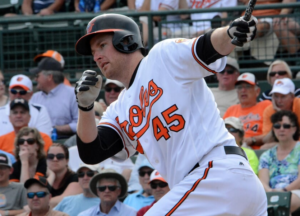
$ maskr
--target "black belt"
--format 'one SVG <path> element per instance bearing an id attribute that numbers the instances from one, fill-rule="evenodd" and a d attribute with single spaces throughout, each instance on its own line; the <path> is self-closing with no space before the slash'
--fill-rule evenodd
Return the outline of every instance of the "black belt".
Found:
<path id="1" fill-rule="evenodd" d="M 243 157 L 247 160 L 248 160 L 246 154 L 242 148 L 235 146 L 224 146 L 225 153 L 228 154 L 234 154 L 239 155 Z M 196 164 L 191 170 L 189 173 L 190 173 L 195 169 L 198 167 L 199 167 L 199 163 L 196 163 Z"/>

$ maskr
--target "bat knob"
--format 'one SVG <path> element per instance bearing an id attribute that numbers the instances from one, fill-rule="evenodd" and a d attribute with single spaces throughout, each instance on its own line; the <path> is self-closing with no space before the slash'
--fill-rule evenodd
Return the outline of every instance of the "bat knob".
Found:
<path id="1" fill-rule="evenodd" d="M 243 43 L 237 40 L 236 36 L 235 38 L 232 39 L 231 42 L 233 45 L 241 47 L 243 46 Z"/>

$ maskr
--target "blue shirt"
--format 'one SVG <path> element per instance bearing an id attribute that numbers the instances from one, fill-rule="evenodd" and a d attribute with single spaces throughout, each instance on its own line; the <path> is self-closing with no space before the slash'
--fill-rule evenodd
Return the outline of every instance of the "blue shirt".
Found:
<path id="1" fill-rule="evenodd" d="M 82 194 L 77 194 L 79 195 L 68 196 L 63 198 L 63 199 L 54 209 L 54 210 L 63 212 L 69 215 L 70 216 L 77 216 L 79 213 L 84 211 L 96 205 L 99 205 L 100 201 L 101 200 L 97 197 L 86 197 Z"/>
<path id="2" fill-rule="evenodd" d="M 2 153 L 6 155 L 8 157 L 9 157 L 10 160 L 13 165 L 16 161 L 15 157 L 11 154 L 2 150 L 0 150 L 0 153 Z"/>
<path id="3" fill-rule="evenodd" d="M 33 12 L 35 14 L 39 13 L 40 11 L 41 10 L 48 7 L 54 3 L 56 1 L 54 0 L 34 0 L 32 4 Z"/>
<path id="4" fill-rule="evenodd" d="M 44 105 L 47 109 L 52 122 L 52 126 L 64 125 L 68 124 L 74 133 L 76 132 L 77 123 L 78 119 L 78 105 L 76 101 L 76 97 L 74 93 L 74 87 L 67 86 L 62 83 L 53 89 L 47 94 L 41 91 L 34 93 L 31 99 L 31 103 L 38 103 Z"/>
<path id="5" fill-rule="evenodd" d="M 100 211 L 99 205 L 93 207 L 77 215 L 80 216 L 136 216 L 137 212 L 137 211 L 121 202 L 118 199 L 117 201 L 108 214 L 106 214 Z"/>
<path id="6" fill-rule="evenodd" d="M 128 195 L 124 201 L 124 205 L 125 204 L 131 207 L 132 207 L 137 211 L 141 209 L 142 207 L 150 205 L 155 201 L 154 196 L 151 195 L 151 196 L 146 197 L 142 195 L 143 191 L 144 190 L 140 190 L 139 192 L 132 194 Z"/>

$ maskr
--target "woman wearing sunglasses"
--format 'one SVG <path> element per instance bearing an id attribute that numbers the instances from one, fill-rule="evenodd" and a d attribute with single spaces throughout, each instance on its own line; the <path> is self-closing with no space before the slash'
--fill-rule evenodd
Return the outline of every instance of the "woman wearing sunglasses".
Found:
<path id="1" fill-rule="evenodd" d="M 47 167 L 44 149 L 44 142 L 38 130 L 34 128 L 24 127 L 17 133 L 14 144 L 15 148 L 15 153 L 16 161 L 13 165 L 13 172 L 10 176 L 10 181 L 19 182 L 23 183 L 30 178 L 34 178 L 36 176 L 46 176 Z"/>
<path id="2" fill-rule="evenodd" d="M 4 77 L 1 71 L 0 72 L 0 107 L 1 107 L 7 104 L 8 102 L 8 98 L 5 94 L 5 84 Z"/>
<path id="3" fill-rule="evenodd" d="M 287 78 L 288 78 L 292 79 L 293 77 L 292 72 L 289 66 L 285 61 L 281 60 L 276 60 L 269 66 L 267 74 L 267 81 L 272 87 L 276 79 Z M 271 102 L 272 98 L 270 94 L 271 90 L 271 89 L 268 90 L 262 93 L 261 98 L 260 96 L 259 101 L 268 100 L 270 100 Z M 296 88 L 295 91 L 295 95 L 296 97 L 300 97 L 300 88 Z"/>
<path id="4" fill-rule="evenodd" d="M 48 167 L 54 174 L 54 178 L 48 176 L 48 180 L 52 187 L 52 192 L 51 190 L 52 197 L 50 203 L 52 207 L 56 206 L 63 198 L 67 196 L 79 194 L 83 192 L 78 182 L 78 178 L 76 174 L 68 168 L 69 154 L 68 148 L 59 143 L 54 143 L 49 149 L 47 155 L 47 163 Z"/>
<path id="5" fill-rule="evenodd" d="M 278 143 L 276 146 L 264 152 L 260 158 L 259 167 L 259 178 L 263 185 L 266 192 L 277 191 L 292 191 L 291 203 L 291 207 L 290 209 L 292 213 L 300 207 L 300 154 L 299 129 L 298 121 L 297 117 L 293 112 L 289 111 L 280 111 L 272 115 L 271 119 L 273 126 L 272 131 L 273 135 Z"/>

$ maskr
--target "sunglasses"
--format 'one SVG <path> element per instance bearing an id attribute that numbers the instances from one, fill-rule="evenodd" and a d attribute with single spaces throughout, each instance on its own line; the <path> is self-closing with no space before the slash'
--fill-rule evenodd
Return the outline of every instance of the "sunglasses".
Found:
<path id="1" fill-rule="evenodd" d="M 278 129 L 282 128 L 280 127 L 283 126 L 284 129 L 290 129 L 291 127 L 295 127 L 290 124 L 284 124 L 280 125 L 282 124 L 276 123 L 273 125 L 273 128 Z"/>
<path id="2" fill-rule="evenodd" d="M 270 72 L 269 75 L 271 77 L 275 76 L 277 74 L 282 76 L 287 74 L 287 72 L 285 71 L 279 71 L 275 72 Z"/>
<path id="3" fill-rule="evenodd" d="M 107 92 L 111 92 L 113 89 L 113 91 L 118 93 L 119 92 L 122 90 L 120 87 L 111 88 L 113 87 L 109 87 L 105 88 L 106 93 Z"/>
<path id="4" fill-rule="evenodd" d="M 118 186 L 99 186 L 97 187 L 100 192 L 104 192 L 106 189 L 107 187 L 109 191 L 114 191 L 118 188 L 120 187 Z"/>
<path id="5" fill-rule="evenodd" d="M 156 183 L 154 182 L 150 182 L 150 185 L 152 189 L 156 189 L 158 187 L 163 188 L 169 185 L 167 184 L 169 183 L 163 182 Z"/>
<path id="6" fill-rule="evenodd" d="M 30 145 L 32 145 L 37 141 L 33 138 L 30 138 L 26 139 L 18 139 L 17 144 L 19 145 L 23 145 L 25 141 Z"/>
<path id="7" fill-rule="evenodd" d="M 148 174 L 149 177 L 153 171 L 153 170 L 149 171 L 139 171 L 139 175 L 140 177 L 144 177 L 146 175 L 144 174 Z"/>
<path id="8" fill-rule="evenodd" d="M 238 133 L 240 131 L 238 129 L 232 128 L 227 128 L 228 131 L 232 133 Z"/>
<path id="9" fill-rule="evenodd" d="M 10 92 L 15 95 L 19 93 L 21 95 L 26 95 L 28 92 L 29 91 L 23 90 L 10 89 Z"/>
<path id="10" fill-rule="evenodd" d="M 39 191 L 41 192 L 31 192 L 27 193 L 27 197 L 30 199 L 34 198 L 35 194 L 38 198 L 42 198 L 48 195 L 48 193 L 43 191 Z"/>
<path id="11" fill-rule="evenodd" d="M 229 70 L 224 70 L 220 72 L 222 75 L 225 74 L 226 71 L 228 75 L 229 73 L 231 75 L 235 73 L 235 70 L 231 70 L 233 69 Z"/>
<path id="12" fill-rule="evenodd" d="M 92 171 L 88 171 L 86 172 L 78 172 L 77 174 L 78 178 L 83 178 L 85 174 L 89 177 L 93 177 L 94 176 L 94 172 Z"/>
<path id="13" fill-rule="evenodd" d="M 57 159 L 57 160 L 61 160 L 65 158 L 65 155 L 63 153 L 55 154 L 57 155 L 53 154 L 51 154 L 51 153 L 47 155 L 47 159 L 52 160 L 53 160 L 55 156 Z"/>

